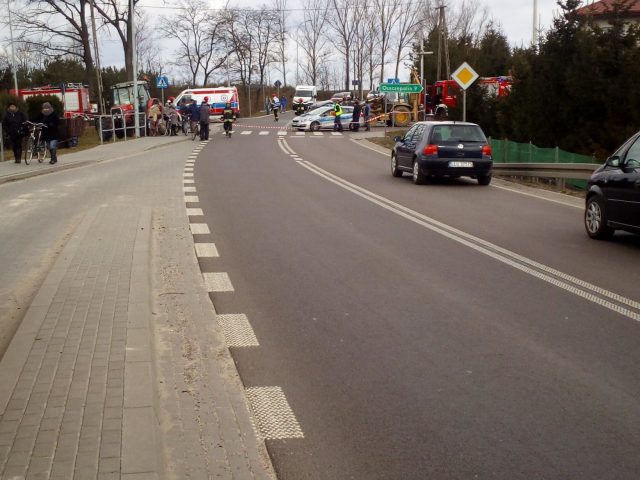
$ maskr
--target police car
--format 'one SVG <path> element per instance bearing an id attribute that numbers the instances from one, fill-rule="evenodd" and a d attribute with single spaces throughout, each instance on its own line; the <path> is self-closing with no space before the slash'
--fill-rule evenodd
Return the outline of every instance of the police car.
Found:
<path id="1" fill-rule="evenodd" d="M 326 107 L 320 107 L 300 116 L 294 118 L 291 123 L 292 128 L 302 131 L 318 131 L 322 129 L 333 129 L 335 117 L 333 113 L 333 106 L 328 106 Z M 344 113 L 340 117 L 343 128 L 347 130 L 352 118 L 353 106 L 343 106 L 342 108 Z"/>

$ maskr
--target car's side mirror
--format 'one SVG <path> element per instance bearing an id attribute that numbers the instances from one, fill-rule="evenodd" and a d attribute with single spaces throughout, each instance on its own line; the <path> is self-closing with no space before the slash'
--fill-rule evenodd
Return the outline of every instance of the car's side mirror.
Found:
<path id="1" fill-rule="evenodd" d="M 396 136 L 395 138 L 394 136 L 394 141 L 397 142 L 401 142 L 403 139 L 404 138 L 400 136 Z"/>
<path id="2" fill-rule="evenodd" d="M 606 161 L 606 166 L 613 167 L 620 167 L 620 157 L 618 156 L 610 156 Z"/>

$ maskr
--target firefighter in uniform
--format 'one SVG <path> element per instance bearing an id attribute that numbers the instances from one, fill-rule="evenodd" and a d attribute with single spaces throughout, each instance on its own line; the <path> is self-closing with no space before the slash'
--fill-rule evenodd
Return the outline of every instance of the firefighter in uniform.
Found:
<path id="1" fill-rule="evenodd" d="M 227 137 L 231 137 L 232 131 L 232 125 L 235 118 L 235 113 L 231 106 L 230 102 L 227 102 L 222 112 L 222 119 L 224 123 L 224 129 Z"/>

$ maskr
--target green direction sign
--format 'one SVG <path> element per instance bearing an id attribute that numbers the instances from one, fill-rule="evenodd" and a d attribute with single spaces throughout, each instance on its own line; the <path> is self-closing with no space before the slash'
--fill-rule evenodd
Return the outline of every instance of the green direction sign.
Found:
<path id="1" fill-rule="evenodd" d="M 422 85 L 418 84 L 400 84 L 382 83 L 379 87 L 379 92 L 410 93 L 420 93 L 423 89 Z"/>

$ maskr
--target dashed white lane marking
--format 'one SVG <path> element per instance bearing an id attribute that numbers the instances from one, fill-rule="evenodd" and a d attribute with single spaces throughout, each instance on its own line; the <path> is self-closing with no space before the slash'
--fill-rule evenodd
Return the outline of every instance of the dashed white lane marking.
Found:
<path id="1" fill-rule="evenodd" d="M 313 132 L 313 136 L 322 136 L 324 135 L 323 132 Z"/>
<path id="2" fill-rule="evenodd" d="M 203 273 L 203 278 L 208 292 L 233 292 L 234 288 L 227 273 L 225 272 L 211 272 L 207 273 Z"/>
<path id="3" fill-rule="evenodd" d="M 331 135 L 334 136 L 343 136 L 343 133 L 339 132 L 331 132 Z"/>
<path id="4" fill-rule="evenodd" d="M 228 347 L 248 347 L 259 346 L 258 340 L 254 332 L 246 315 L 244 314 L 219 314 L 217 317 L 224 334 L 226 341 Z"/>
<path id="5" fill-rule="evenodd" d="M 183 183 L 186 185 L 193 184 L 195 184 L 195 181 L 192 179 L 183 179 Z"/>
<path id="6" fill-rule="evenodd" d="M 207 224 L 205 223 L 190 223 L 189 227 L 193 235 L 194 234 L 209 234 L 211 233 L 209 228 Z"/>
<path id="7" fill-rule="evenodd" d="M 268 135 L 272 132 L 266 131 L 260 131 L 259 134 L 260 135 L 265 136 L 263 135 Z"/>
<path id="8" fill-rule="evenodd" d="M 286 136 L 287 134 L 287 132 L 285 131 L 279 131 L 276 133 L 280 136 Z"/>
<path id="9" fill-rule="evenodd" d="M 203 210 L 200 208 L 187 208 L 186 211 L 188 216 L 203 216 Z"/>
<path id="10" fill-rule="evenodd" d="M 196 256 L 200 258 L 210 258 L 219 257 L 219 253 L 215 244 L 213 243 L 195 243 Z"/>
<path id="11" fill-rule="evenodd" d="M 188 193 L 195 193 L 196 191 L 196 187 L 192 186 L 187 186 L 183 187 L 183 192 Z"/>
<path id="12" fill-rule="evenodd" d="M 183 173 L 183 178 L 193 178 L 194 176 L 194 174 L 192 173 Z"/>
<path id="13" fill-rule="evenodd" d="M 254 132 L 250 130 L 246 130 L 241 132 L 241 135 L 249 135 L 253 133 Z"/>
<path id="14" fill-rule="evenodd" d="M 304 434 L 281 388 L 276 386 L 265 386 L 261 387 L 250 387 L 245 389 L 253 412 L 256 419 L 259 432 L 263 439 L 277 439 L 304 438 Z"/>
<path id="15" fill-rule="evenodd" d="M 188 203 L 199 203 L 199 198 L 196 194 L 196 196 L 190 195 L 185 195 L 185 202 Z"/>
<path id="16" fill-rule="evenodd" d="M 305 136 L 306 134 L 305 132 L 301 132 L 299 131 L 295 133 L 295 136 Z"/>

